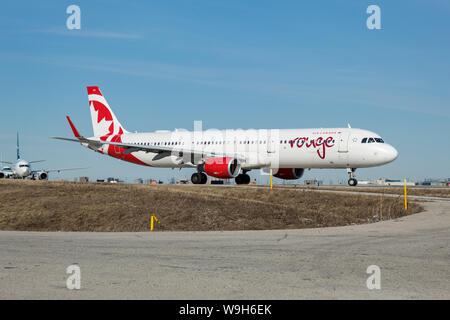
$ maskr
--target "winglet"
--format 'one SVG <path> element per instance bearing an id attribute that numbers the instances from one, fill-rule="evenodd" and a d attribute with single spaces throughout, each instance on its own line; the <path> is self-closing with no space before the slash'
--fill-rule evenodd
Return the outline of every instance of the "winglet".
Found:
<path id="1" fill-rule="evenodd" d="M 69 116 L 66 116 L 67 119 L 70 125 L 74 135 L 76 138 L 80 138 L 81 136 L 72 122 Z"/>

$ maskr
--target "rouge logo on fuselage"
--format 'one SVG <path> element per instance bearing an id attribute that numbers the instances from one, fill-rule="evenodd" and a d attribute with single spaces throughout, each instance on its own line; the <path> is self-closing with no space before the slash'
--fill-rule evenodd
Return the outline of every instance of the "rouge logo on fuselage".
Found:
<path id="1" fill-rule="evenodd" d="M 332 138 L 331 136 L 324 139 L 323 137 L 319 137 L 315 139 L 309 139 L 309 137 L 298 137 L 292 140 L 290 140 L 290 145 L 292 149 L 295 146 L 299 147 L 297 148 L 302 148 L 304 146 L 307 148 L 313 147 L 313 148 L 317 149 L 317 153 L 320 158 L 324 160 L 326 153 L 326 148 L 329 148 L 334 146 L 334 142 L 333 137 Z"/>

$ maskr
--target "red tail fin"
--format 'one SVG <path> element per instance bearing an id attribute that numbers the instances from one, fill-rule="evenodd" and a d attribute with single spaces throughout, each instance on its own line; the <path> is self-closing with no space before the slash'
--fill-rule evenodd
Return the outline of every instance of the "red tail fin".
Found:
<path id="1" fill-rule="evenodd" d="M 117 118 L 103 95 L 100 90 L 97 86 L 88 86 L 87 89 L 92 121 L 94 136 L 99 137 L 104 137 L 122 133 L 127 132 L 119 122 Z"/>

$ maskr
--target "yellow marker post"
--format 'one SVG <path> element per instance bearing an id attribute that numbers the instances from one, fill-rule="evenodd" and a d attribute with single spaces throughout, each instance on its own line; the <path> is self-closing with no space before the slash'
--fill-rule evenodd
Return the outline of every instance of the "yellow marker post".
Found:
<path id="1" fill-rule="evenodd" d="M 404 178 L 404 198 L 405 212 L 407 209 L 407 180 L 408 179 Z"/>
<path id="2" fill-rule="evenodd" d="M 272 168 L 270 171 L 270 187 L 271 191 L 273 187 L 272 179 L 273 181 Z"/>
<path id="3" fill-rule="evenodd" d="M 405 212 L 407 209 L 407 186 L 405 182 L 404 189 L 404 194 L 405 208 Z"/>
<path id="4" fill-rule="evenodd" d="M 154 225 L 154 220 L 159 223 L 159 222 L 155 215 L 153 214 L 151 217 L 151 231 L 153 231 Z"/>

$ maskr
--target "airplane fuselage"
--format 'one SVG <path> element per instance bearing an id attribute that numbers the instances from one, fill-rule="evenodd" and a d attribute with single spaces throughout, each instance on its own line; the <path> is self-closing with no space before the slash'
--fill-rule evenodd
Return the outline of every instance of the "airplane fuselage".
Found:
<path id="1" fill-rule="evenodd" d="M 355 169 L 382 165 L 395 160 L 398 155 L 396 149 L 385 143 L 378 134 L 366 130 L 349 128 L 282 129 L 236 130 L 200 130 L 190 131 L 182 130 L 141 133 L 130 133 L 122 126 L 97 86 L 89 86 L 87 89 L 94 137 L 86 138 L 80 134 L 68 116 L 66 116 L 75 138 L 53 137 L 61 140 L 77 142 L 97 152 L 140 165 L 167 168 L 196 168 L 197 172 L 192 175 L 191 180 L 193 184 L 203 184 L 207 182 L 207 176 L 223 179 L 235 178 L 236 184 L 250 184 L 250 176 L 246 173 L 253 169 L 267 169 L 276 177 L 282 179 L 297 179 L 301 177 L 305 168 L 346 168 L 349 175 L 349 185 L 354 186 L 358 183 L 354 176 Z"/>
<path id="2" fill-rule="evenodd" d="M 13 168 L 12 169 L 13 172 L 16 177 L 23 178 L 28 177 L 31 173 L 31 168 L 30 164 L 26 160 L 20 159 L 15 163 L 15 164 Z"/>
<path id="3" fill-rule="evenodd" d="M 142 133 L 127 133 L 106 137 L 104 141 L 120 142 L 148 146 L 159 146 L 193 150 L 204 152 L 214 152 L 218 154 L 229 154 L 244 155 L 246 159 L 241 163 L 242 169 L 248 169 L 266 167 L 291 168 L 363 168 L 383 165 L 396 159 L 398 152 L 390 145 L 385 143 L 378 134 L 366 130 L 350 128 L 339 128 L 321 129 L 283 129 L 261 130 L 212 130 L 196 132 L 188 131 L 170 131 Z M 123 148 L 105 144 L 98 151 L 104 154 L 123 160 L 143 165 L 166 168 L 187 167 L 196 166 L 187 159 L 181 160 L 182 156 L 174 152 L 163 157 L 158 157 L 158 153 L 140 151 L 125 153 Z"/>

